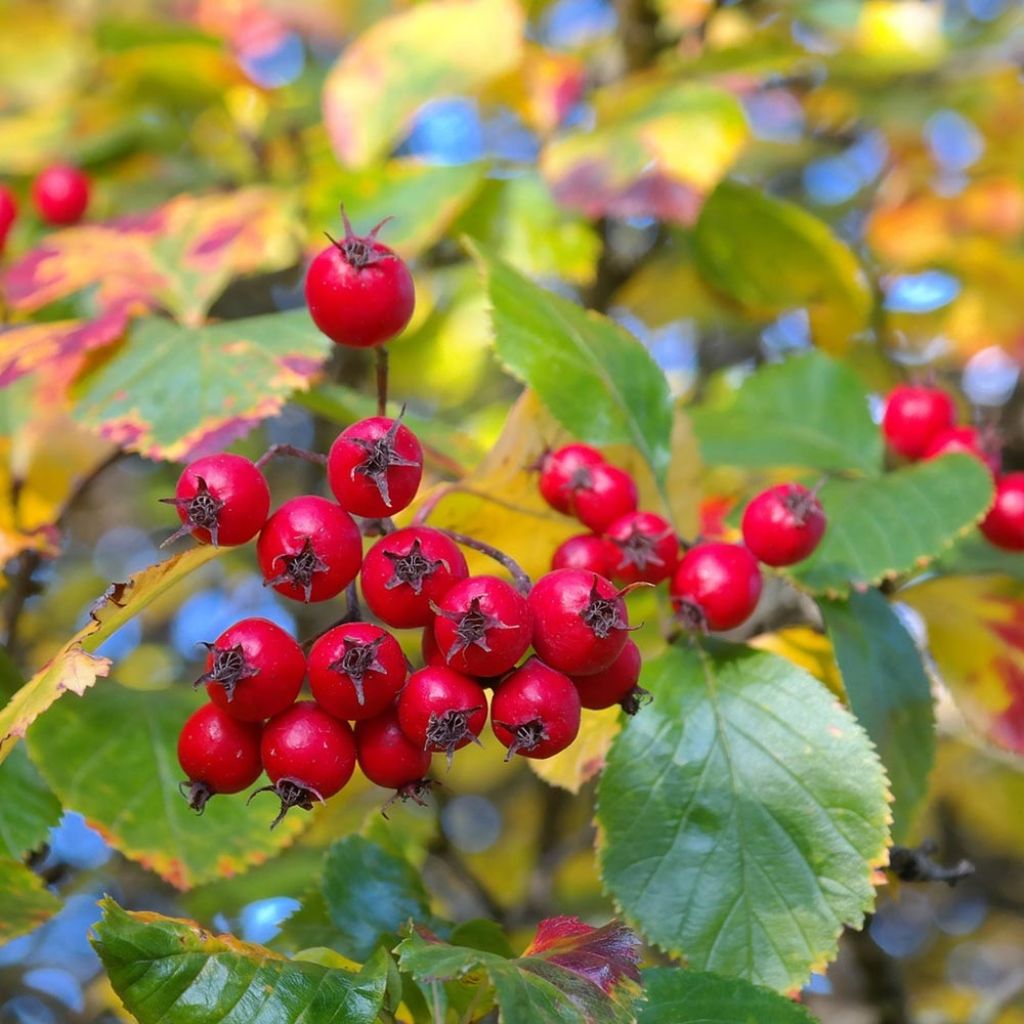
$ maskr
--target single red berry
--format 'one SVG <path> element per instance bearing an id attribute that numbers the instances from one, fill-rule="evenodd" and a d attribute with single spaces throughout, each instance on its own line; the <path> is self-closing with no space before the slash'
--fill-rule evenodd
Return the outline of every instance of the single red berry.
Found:
<path id="1" fill-rule="evenodd" d="M 534 620 L 533 645 L 539 657 L 550 666 L 569 675 L 588 675 L 608 667 L 620 653 L 628 637 L 628 618 L 622 595 L 610 581 L 595 573 L 583 570 L 561 569 L 550 572 L 537 581 L 528 597 Z"/>
<path id="2" fill-rule="evenodd" d="M 366 236 L 356 236 L 343 210 L 345 237 L 340 241 L 331 240 L 331 244 L 317 255 L 311 263 L 305 282 L 305 294 L 311 317 L 319 329 L 335 343 L 351 347 L 364 348 L 383 344 L 401 333 L 411 318 L 415 303 L 415 291 L 412 277 L 404 261 L 391 249 L 377 240 L 376 236 L 383 223 L 379 224 Z"/>
<path id="3" fill-rule="evenodd" d="M 589 476 L 582 472 L 585 468 L 604 464 L 603 456 L 595 449 L 583 444 L 574 443 L 545 454 L 540 461 L 539 489 L 544 500 L 554 509 L 568 515 L 573 514 L 573 494 L 578 487 L 589 481 Z"/>
<path id="4" fill-rule="evenodd" d="M 587 570 L 609 577 L 619 558 L 618 548 L 607 539 L 597 534 L 590 533 L 572 536 L 563 542 L 556 550 L 552 558 L 551 569 L 569 568 Z"/>
<path id="5" fill-rule="evenodd" d="M 310 652 L 308 661 L 310 685 L 314 698 L 326 710 L 336 717 L 351 721 L 371 718 L 383 711 L 395 699 L 405 680 L 407 669 L 405 657 L 396 639 L 389 633 L 375 625 L 355 621 L 334 627 L 317 639 Z"/>
<path id="6" fill-rule="evenodd" d="M 1024 472 L 1008 473 L 997 481 L 994 503 L 980 526 L 981 531 L 990 542 L 1000 548 L 1012 551 L 1024 551 Z"/>
<path id="7" fill-rule="evenodd" d="M 752 614 L 760 597 L 762 586 L 761 572 L 755 557 L 743 546 L 720 542 L 697 544 L 687 551 L 680 562 L 670 586 L 670 593 L 677 612 L 686 625 L 694 629 L 727 630 L 740 625 Z"/>
<path id="8" fill-rule="evenodd" d="M 8 234 L 17 217 L 17 203 L 13 191 L 0 183 L 0 255 L 3 251 Z"/>
<path id="9" fill-rule="evenodd" d="M 439 648 L 449 668 L 474 676 L 496 676 L 513 667 L 530 645 L 532 634 L 532 617 L 527 599 L 506 581 L 494 576 L 482 575 L 470 577 L 455 584 L 435 607 L 434 634 Z"/>
<path id="10" fill-rule="evenodd" d="M 936 436 L 954 425 L 956 418 L 956 408 L 951 396 L 939 388 L 905 385 L 894 388 L 887 397 L 882 422 L 882 430 L 888 445 L 895 451 L 907 458 L 915 460 L 921 458 Z"/>
<path id="11" fill-rule="evenodd" d="M 158 499 L 175 507 L 182 526 L 165 541 L 164 546 L 190 533 L 201 544 L 211 543 L 215 546 L 234 546 L 246 543 L 256 536 L 267 520 L 270 504 L 270 493 L 262 473 L 249 459 L 230 453 L 222 453 L 198 459 L 186 466 L 178 480 L 174 498 Z"/>
<path id="12" fill-rule="evenodd" d="M 357 722 L 354 730 L 359 765 L 365 777 L 378 786 L 396 790 L 396 796 L 403 799 L 411 798 L 422 804 L 422 795 L 430 789 L 430 781 L 426 778 L 431 762 L 431 753 L 423 748 L 422 744 L 412 742 L 401 729 L 396 708 L 390 706 L 375 717 Z"/>
<path id="13" fill-rule="evenodd" d="M 336 504 L 318 496 L 301 496 L 285 502 L 268 520 L 260 533 L 257 545 L 257 557 L 266 582 L 279 593 L 295 600 L 318 602 L 334 597 L 356 578 L 362 559 L 362 541 L 360 531 L 350 516 Z"/>
<path id="14" fill-rule="evenodd" d="M 360 578 L 364 597 L 375 616 L 394 628 L 411 628 L 427 626 L 433 622 L 434 614 L 431 605 L 440 602 L 454 585 L 468 576 L 468 567 L 465 558 L 457 544 L 443 532 L 427 527 L 408 527 L 385 535 L 367 551 Z"/>
<path id="15" fill-rule="evenodd" d="M 32 198 L 39 215 L 46 223 L 57 226 L 71 225 L 79 221 L 85 212 L 90 198 L 91 184 L 87 175 L 77 168 L 66 165 L 54 165 L 47 168 L 38 175 L 32 185 Z"/>
<path id="16" fill-rule="evenodd" d="M 573 508 L 575 516 L 589 529 L 598 533 L 604 533 L 612 523 L 637 509 L 638 496 L 635 482 L 629 474 L 614 466 L 603 464 L 584 468 L 585 481 L 573 491 Z"/>
<path id="17" fill-rule="evenodd" d="M 742 530 L 744 542 L 751 553 L 764 564 L 772 566 L 788 566 L 808 558 L 820 543 L 826 528 L 826 518 L 820 502 L 815 494 L 801 484 L 792 483 L 774 486 L 760 493 L 747 505 L 742 518 Z"/>
<path id="18" fill-rule="evenodd" d="M 572 677 L 583 708 L 598 710 L 620 704 L 629 714 L 634 714 L 649 695 L 637 686 L 643 662 L 637 645 L 628 639 L 620 654 L 608 667 L 599 672 L 589 675 Z"/>
<path id="19" fill-rule="evenodd" d="M 999 474 L 1001 466 L 1001 460 L 998 452 L 992 450 L 991 445 L 983 439 L 977 428 L 962 426 L 948 429 L 936 435 L 926 449 L 923 458 L 930 459 L 953 453 L 962 453 L 974 456 L 985 465 L 993 475 Z"/>
<path id="20" fill-rule="evenodd" d="M 671 525 L 662 517 L 650 512 L 631 512 L 617 519 L 607 528 L 606 536 L 616 547 L 616 558 L 612 565 L 611 577 L 617 581 L 626 584 L 641 582 L 656 584 L 668 578 L 674 570 L 679 558 L 679 541 Z"/>
<path id="21" fill-rule="evenodd" d="M 398 699 L 398 717 L 402 730 L 408 739 L 422 750 L 446 752 L 450 764 L 453 753 L 478 737 L 487 720 L 487 702 L 485 693 L 476 681 L 447 668 L 430 666 L 411 674 Z"/>
<path id="22" fill-rule="evenodd" d="M 194 686 L 205 685 L 211 701 L 239 720 L 252 722 L 267 719 L 283 711 L 296 700 L 306 673 L 306 660 L 300 647 L 287 632 L 269 620 L 262 618 L 247 618 L 239 621 L 222 633 L 213 644 L 205 644 L 209 651 L 204 674 L 197 679 Z"/>
<path id="23" fill-rule="evenodd" d="M 262 770 L 260 754 L 261 728 L 258 724 L 241 722 L 213 704 L 206 704 L 193 713 L 182 726 L 177 745 L 178 761 L 189 780 L 180 786 L 191 808 L 201 814 L 212 795 L 238 793 L 257 780 Z"/>
<path id="24" fill-rule="evenodd" d="M 314 800 L 322 802 L 342 789 L 352 776 L 356 762 L 356 749 L 351 727 L 328 713 L 312 701 L 299 701 L 264 725 L 260 751 L 263 766 L 272 784 L 264 789 L 273 791 L 280 798 L 281 808 L 271 827 L 276 826 L 291 807 L 297 806 L 311 811 Z"/>
<path id="25" fill-rule="evenodd" d="M 494 692 L 491 709 L 492 732 L 508 750 L 506 761 L 516 754 L 533 759 L 546 759 L 566 749 L 575 739 L 579 731 L 581 702 L 576 689 L 569 677 L 551 668 L 535 657 L 531 657 L 525 664 L 507 676 Z"/>

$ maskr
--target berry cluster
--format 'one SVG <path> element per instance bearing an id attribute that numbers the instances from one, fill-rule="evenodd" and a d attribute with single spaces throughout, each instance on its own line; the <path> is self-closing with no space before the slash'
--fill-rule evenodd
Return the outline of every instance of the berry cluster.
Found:
<path id="1" fill-rule="evenodd" d="M 894 388 L 886 398 L 882 422 L 883 433 L 890 450 L 911 462 L 952 453 L 963 453 L 973 456 L 989 469 L 997 483 L 994 503 L 980 526 L 982 533 L 997 548 L 1014 551 L 1024 550 L 1024 472 L 1001 473 L 1001 458 L 995 438 L 972 426 L 957 424 L 956 406 L 951 396 L 938 387 L 907 385 Z"/>
<path id="2" fill-rule="evenodd" d="M 39 217 L 47 224 L 55 226 L 65 226 L 77 223 L 82 218 L 89 203 L 91 188 L 90 180 L 80 169 L 66 165 L 52 165 L 44 170 L 34 179 L 31 189 L 32 200 Z M 7 187 L 0 183 L 0 254 L 4 248 L 7 236 L 17 217 L 18 208 L 14 193 Z"/>

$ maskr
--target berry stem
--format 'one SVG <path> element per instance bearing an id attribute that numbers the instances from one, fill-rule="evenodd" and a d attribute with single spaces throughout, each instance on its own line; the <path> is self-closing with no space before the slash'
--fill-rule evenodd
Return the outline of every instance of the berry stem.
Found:
<path id="1" fill-rule="evenodd" d="M 382 417 L 386 415 L 388 391 L 389 356 L 386 345 L 379 345 L 376 349 L 376 377 L 377 399 L 377 415 Z"/>
<path id="2" fill-rule="evenodd" d="M 319 453 L 304 449 L 288 444 L 274 444 L 255 462 L 255 466 L 261 469 L 275 457 L 295 457 L 322 466 L 327 464 L 327 456 Z"/>
<path id="3" fill-rule="evenodd" d="M 441 532 L 460 545 L 473 549 L 493 559 L 506 568 L 513 577 L 516 588 L 525 596 L 529 593 L 532 587 L 532 582 L 529 576 L 511 556 L 488 544 L 470 536 L 446 529 L 440 529 Z"/>

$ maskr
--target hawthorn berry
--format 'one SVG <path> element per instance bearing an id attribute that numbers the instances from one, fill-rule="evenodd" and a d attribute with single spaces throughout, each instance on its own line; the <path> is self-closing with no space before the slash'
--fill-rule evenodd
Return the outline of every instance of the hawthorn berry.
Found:
<path id="1" fill-rule="evenodd" d="M 221 453 L 198 459 L 186 466 L 177 483 L 175 497 L 158 500 L 175 507 L 182 526 L 165 541 L 164 546 L 190 533 L 201 544 L 211 543 L 215 546 L 235 546 L 246 543 L 256 536 L 267 520 L 270 506 L 270 493 L 263 474 L 249 459 L 230 453 Z"/>
<path id="2" fill-rule="evenodd" d="M 976 428 L 968 426 L 950 428 L 937 434 L 926 448 L 923 457 L 929 459 L 940 457 L 947 454 L 960 453 L 971 455 L 981 461 L 994 476 L 999 473 L 1001 462 L 1000 457 L 982 437 L 981 433 Z"/>
<path id="3" fill-rule="evenodd" d="M 613 568 L 619 558 L 618 548 L 605 537 L 592 533 L 572 536 L 559 545 L 552 558 L 551 569 L 567 568 L 589 570 L 604 576 L 610 576 Z"/>
<path id="4" fill-rule="evenodd" d="M 396 628 L 411 628 L 429 626 L 435 617 L 431 605 L 441 601 L 454 585 L 468 576 L 468 567 L 465 558 L 457 544 L 443 532 L 427 527 L 407 527 L 385 535 L 370 548 L 364 561 L 360 578 L 364 598 L 375 615 L 385 623 Z"/>
<path id="5" fill-rule="evenodd" d="M 728 630 L 740 625 L 752 614 L 760 597 L 762 586 L 761 572 L 755 557 L 744 546 L 721 542 L 695 544 L 682 558 L 670 584 L 670 594 L 677 613 L 685 625 L 695 629 Z"/>
<path id="6" fill-rule="evenodd" d="M 606 536 L 615 546 L 615 557 L 610 574 L 616 581 L 627 584 L 642 582 L 657 584 L 671 575 L 679 559 L 679 542 L 671 525 L 662 517 L 650 512 L 631 512 L 617 519 L 607 528 Z"/>
<path id="7" fill-rule="evenodd" d="M 348 426 L 337 438 L 329 451 L 327 467 L 329 485 L 339 504 L 350 513 L 364 517 L 377 518 L 389 517 L 407 507 L 416 495 L 423 473 L 423 451 L 414 434 L 398 420 L 384 417 L 372 417 Z"/>
<path id="8" fill-rule="evenodd" d="M 530 645 L 533 627 L 529 602 L 510 584 L 497 576 L 482 575 L 469 577 L 455 584 L 435 607 L 434 632 L 438 647 L 450 668 L 474 676 L 496 676 L 513 667 Z"/>
<path id="9" fill-rule="evenodd" d="M 573 496 L 576 489 L 589 481 L 589 475 L 584 471 L 589 467 L 594 467 L 604 463 L 603 455 L 595 449 L 584 444 L 574 443 L 544 454 L 540 462 L 540 474 L 538 484 L 541 495 L 551 508 L 568 515 L 573 514 Z"/>
<path id="10" fill-rule="evenodd" d="M 909 459 L 920 459 L 936 436 L 954 426 L 956 418 L 956 409 L 952 397 L 944 391 L 934 387 L 903 385 L 895 388 L 887 395 L 882 422 L 883 434 L 890 448 Z"/>
<path id="11" fill-rule="evenodd" d="M 742 517 L 742 535 L 747 548 L 762 563 L 772 566 L 788 566 L 807 558 L 817 547 L 825 532 L 826 518 L 820 502 L 814 492 L 798 483 L 776 485 L 757 495 L 747 506 Z"/>
<path id="12" fill-rule="evenodd" d="M 415 291 L 412 277 L 404 261 L 390 248 L 377 240 L 377 233 L 385 222 L 381 222 L 366 236 L 356 235 L 343 209 L 345 235 L 341 241 L 334 241 L 313 259 L 305 283 L 305 294 L 310 314 L 317 327 L 335 343 L 351 347 L 366 348 L 383 344 L 401 333 L 411 318 L 415 303 Z"/>
<path id="13" fill-rule="evenodd" d="M 401 729 L 396 707 L 390 706 L 374 717 L 357 722 L 354 731 L 359 767 L 368 780 L 381 787 L 396 790 L 396 796 L 402 799 L 410 798 L 421 804 L 424 793 L 429 790 L 431 783 L 426 777 L 431 763 L 431 753 L 420 744 L 412 742 Z"/>
<path id="14" fill-rule="evenodd" d="M 77 223 L 82 217 L 88 205 L 91 191 L 91 182 L 86 174 L 73 166 L 58 164 L 46 168 L 35 179 L 32 185 L 32 199 L 39 215 L 46 223 L 56 226 L 65 226 Z"/>
<path id="15" fill-rule="evenodd" d="M 483 689 L 475 680 L 445 667 L 428 666 L 411 674 L 398 699 L 397 708 L 401 729 L 409 740 L 424 751 L 445 751 L 450 766 L 453 753 L 478 737 L 487 719 L 487 700 Z"/>
<path id="16" fill-rule="evenodd" d="M 529 600 L 534 622 L 533 644 L 537 654 L 548 666 L 572 676 L 592 674 L 608 667 L 620 653 L 628 637 L 628 618 L 622 595 L 608 579 L 590 571 L 560 568 L 540 578 L 531 590 Z"/>
<path id="17" fill-rule="evenodd" d="M 266 584 L 287 597 L 308 603 L 326 600 L 337 595 L 357 576 L 362 559 L 362 541 L 360 531 L 349 514 L 332 502 L 317 496 L 301 496 L 285 502 L 267 521 L 260 533 L 257 545 L 257 556 Z"/>
<path id="18" fill-rule="evenodd" d="M 636 484 L 630 475 L 617 467 L 604 463 L 584 469 L 585 479 L 573 492 L 573 511 L 577 518 L 589 529 L 597 533 L 604 533 L 612 523 L 637 509 L 638 498 Z"/>
<path id="19" fill-rule="evenodd" d="M 188 781 L 181 784 L 181 790 L 193 810 L 202 813 L 208 800 L 215 794 L 229 794 L 239 792 L 256 781 L 262 770 L 260 753 L 261 725 L 239 721 L 214 704 L 206 704 L 193 713 L 183 725 L 177 742 L 177 757 Z"/>
<path id="20" fill-rule="evenodd" d="M 618 657 L 605 669 L 591 675 L 571 677 L 578 693 L 582 707 L 594 710 L 599 710 L 619 704 L 630 714 L 635 714 L 647 693 L 637 686 L 642 666 L 642 659 L 637 645 L 630 639 L 626 643 Z"/>
<path id="21" fill-rule="evenodd" d="M 373 624 L 354 622 L 333 627 L 316 640 L 310 652 L 308 662 L 310 686 L 317 703 L 337 718 L 352 721 L 371 718 L 383 711 L 395 699 L 405 680 L 407 669 L 405 657 L 397 641 L 390 633 Z"/>
<path id="22" fill-rule="evenodd" d="M 535 759 L 546 759 L 565 749 L 575 740 L 580 727 L 581 703 L 577 690 L 568 676 L 551 668 L 535 657 L 531 657 L 526 663 L 504 679 L 494 693 L 491 708 L 492 732 L 508 750 L 506 761 L 516 754 Z"/>
<path id="23" fill-rule="evenodd" d="M 13 191 L 0 183 L 0 254 L 2 254 L 8 234 L 17 216 L 17 203 Z"/>
<path id="24" fill-rule="evenodd" d="M 314 800 L 322 802 L 342 789 L 352 776 L 356 762 L 356 749 L 351 726 L 335 718 L 313 701 L 298 701 L 264 725 L 260 749 L 261 762 L 272 784 L 257 792 L 272 790 L 280 800 L 280 810 L 270 827 L 275 827 L 291 807 L 297 806 L 311 811 Z"/>
<path id="25" fill-rule="evenodd" d="M 232 625 L 211 644 L 204 644 L 208 649 L 206 668 L 194 685 L 205 685 L 212 702 L 237 719 L 250 722 L 261 721 L 280 713 L 294 702 L 301 688 L 306 671 L 306 660 L 300 647 L 286 631 L 265 618 L 246 618 Z"/>
<path id="26" fill-rule="evenodd" d="M 1008 473 L 999 479 L 997 483 L 994 502 L 986 517 L 980 524 L 980 528 L 985 537 L 994 545 L 1005 550 L 1016 551 L 1024 550 L 1024 472 Z"/>

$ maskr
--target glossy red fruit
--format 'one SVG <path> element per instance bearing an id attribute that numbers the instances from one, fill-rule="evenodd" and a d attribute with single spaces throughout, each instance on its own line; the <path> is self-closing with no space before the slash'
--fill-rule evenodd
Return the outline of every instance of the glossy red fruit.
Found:
<path id="1" fill-rule="evenodd" d="M 448 755 L 449 765 L 453 753 L 478 737 L 487 719 L 487 702 L 485 693 L 476 681 L 447 668 L 429 666 L 411 674 L 399 697 L 397 706 L 400 725 L 407 738 L 421 749 L 428 751 L 443 751 Z"/>
<path id="2" fill-rule="evenodd" d="M 279 713 L 291 705 L 299 694 L 306 671 L 306 660 L 300 647 L 286 631 L 265 618 L 248 618 L 239 621 L 223 632 L 214 643 L 205 645 L 209 650 L 204 674 L 196 680 L 195 686 L 205 685 L 211 701 L 237 719 L 250 722 L 261 721 Z"/>
<path id="3" fill-rule="evenodd" d="M 826 518 L 820 502 L 815 494 L 801 484 L 791 483 L 774 486 L 760 493 L 749 503 L 743 513 L 742 526 L 743 539 L 750 552 L 763 563 L 772 566 L 786 566 L 794 564 L 810 556 L 820 543 L 826 528 Z"/>
<path id="4" fill-rule="evenodd" d="M 39 173 L 32 185 L 32 198 L 39 215 L 46 223 L 57 226 L 71 225 L 79 221 L 87 209 L 91 191 L 91 183 L 87 175 L 77 168 L 67 165 L 54 165 Z"/>
<path id="5" fill-rule="evenodd" d="M 532 589 L 529 600 L 534 620 L 533 644 L 537 654 L 547 665 L 571 676 L 595 673 L 609 666 L 620 653 L 628 637 L 628 619 L 625 604 L 620 593 L 610 581 L 595 573 L 583 570 L 562 569 L 553 571 L 540 578 Z"/>
<path id="6" fill-rule="evenodd" d="M 359 766 L 366 778 L 378 786 L 399 791 L 400 795 L 418 798 L 429 785 L 425 777 L 430 768 L 431 753 L 423 749 L 422 744 L 412 742 L 401 729 L 396 708 L 390 706 L 377 716 L 357 723 L 354 730 Z"/>
<path id="7" fill-rule="evenodd" d="M 13 192 L 5 186 L 0 183 L 0 255 L 3 252 L 8 234 L 17 217 L 17 203 Z"/>
<path id="8" fill-rule="evenodd" d="M 423 473 L 423 451 L 413 432 L 398 421 L 385 417 L 372 417 L 348 426 L 337 438 L 330 449 L 327 467 L 329 485 L 340 505 L 352 514 L 374 518 L 389 517 L 407 507 L 416 495 Z"/>
<path id="9" fill-rule="evenodd" d="M 198 459 L 189 464 L 179 477 L 174 498 L 159 499 L 164 503 L 174 505 L 182 525 L 163 545 L 191 533 L 198 543 L 225 546 L 234 546 L 246 543 L 256 536 L 267 520 L 270 506 L 270 493 L 262 473 L 249 459 L 230 453 L 222 453 Z"/>
<path id="10" fill-rule="evenodd" d="M 455 584 L 435 607 L 434 632 L 437 644 L 449 668 L 473 676 L 496 676 L 513 667 L 530 646 L 533 628 L 531 611 L 527 599 L 510 584 L 496 576 L 483 575 L 470 577 Z"/>
<path id="11" fill-rule="evenodd" d="M 610 577 L 613 565 L 619 560 L 619 552 L 617 547 L 607 539 L 597 534 L 579 534 L 569 538 L 557 548 L 552 558 L 551 569 L 567 568 L 587 570 Z"/>
<path id="12" fill-rule="evenodd" d="M 350 516 L 336 504 L 318 496 L 301 496 L 285 502 L 268 520 L 260 533 L 257 545 L 257 556 L 266 583 L 286 597 L 307 602 L 319 602 L 337 595 L 356 578 L 362 559 L 362 541 L 360 531 Z"/>
<path id="13" fill-rule="evenodd" d="M 430 625 L 435 617 L 431 605 L 440 602 L 454 585 L 468 576 L 468 567 L 464 556 L 456 543 L 444 533 L 428 527 L 409 527 L 386 534 L 367 551 L 360 578 L 364 597 L 375 616 L 394 628 L 416 628 Z"/>
<path id="14" fill-rule="evenodd" d="M 608 667 L 592 675 L 572 677 L 583 708 L 598 710 L 621 704 L 629 714 L 634 714 L 647 694 L 637 686 L 642 666 L 641 653 L 632 639 L 627 641 L 620 654 Z"/>
<path id="15" fill-rule="evenodd" d="M 587 476 L 586 481 L 576 488 L 573 494 L 573 509 L 576 516 L 587 528 L 597 533 L 604 533 L 613 522 L 637 509 L 638 496 L 635 482 L 629 474 L 614 466 L 603 464 L 584 469 Z"/>
<path id="16" fill-rule="evenodd" d="M 727 630 L 741 625 L 754 611 L 762 591 L 762 575 L 756 559 L 745 547 L 734 544 L 713 542 L 695 545 L 685 553 L 669 586 L 674 606 L 684 624 L 694 629 Z"/>
<path id="17" fill-rule="evenodd" d="M 937 458 L 947 454 L 962 453 L 974 456 L 985 465 L 993 475 L 999 474 L 1001 464 L 1000 456 L 986 444 L 978 430 L 972 427 L 954 427 L 939 433 L 933 439 L 924 452 L 924 459 Z"/>
<path id="18" fill-rule="evenodd" d="M 334 627 L 318 638 L 310 651 L 308 662 L 310 685 L 314 697 L 319 705 L 336 717 L 351 721 L 373 718 L 391 704 L 403 685 L 407 672 L 405 657 L 397 641 L 390 633 L 373 624 L 354 622 Z"/>
<path id="19" fill-rule="evenodd" d="M 415 291 L 412 277 L 404 261 L 387 246 L 378 241 L 376 236 L 383 223 L 379 224 L 366 236 L 356 236 L 344 210 L 345 236 L 341 241 L 334 241 L 317 255 L 311 263 L 305 282 L 305 294 L 311 317 L 319 329 L 336 343 L 351 347 L 364 348 L 383 344 L 401 333 L 411 318 L 415 303 Z"/>
<path id="20" fill-rule="evenodd" d="M 604 459 L 600 452 L 590 446 L 574 443 L 545 454 L 542 459 L 538 484 L 541 495 L 552 508 L 567 515 L 573 514 L 573 494 L 578 487 L 589 481 L 589 475 L 585 473 L 586 468 L 604 464 Z"/>
<path id="21" fill-rule="evenodd" d="M 990 542 L 1000 548 L 1012 551 L 1024 551 L 1024 472 L 1008 473 L 998 480 L 994 502 L 988 514 L 980 525 L 981 531 Z"/>
<path id="22" fill-rule="evenodd" d="M 938 388 L 906 385 L 894 388 L 887 397 L 882 422 L 882 431 L 889 446 L 895 451 L 907 458 L 916 460 L 922 457 L 935 437 L 955 424 L 956 408 L 951 396 Z"/>
<path id="23" fill-rule="evenodd" d="M 265 788 L 273 791 L 280 798 L 281 808 L 271 827 L 276 826 L 290 808 L 296 806 L 311 811 L 314 800 L 322 802 L 342 789 L 352 776 L 356 762 L 356 748 L 351 726 L 329 714 L 312 701 L 299 701 L 264 725 L 261 743 L 261 761 L 272 785 Z"/>
<path id="24" fill-rule="evenodd" d="M 626 584 L 641 582 L 656 584 L 668 578 L 674 570 L 679 558 L 680 549 L 678 539 L 671 525 L 663 518 L 653 513 L 640 511 L 627 514 L 614 521 L 607 529 L 606 536 L 615 545 L 616 556 L 612 566 L 611 576 L 616 581 Z"/>
<path id="25" fill-rule="evenodd" d="M 581 702 L 576 688 L 567 676 L 551 668 L 535 657 L 531 657 L 524 665 L 506 677 L 494 693 L 491 708 L 492 730 L 500 742 L 508 749 L 507 760 L 517 753 L 530 759 L 546 759 L 566 749 L 575 739 L 579 731 Z"/>
<path id="26" fill-rule="evenodd" d="M 193 713 L 186 721 L 179 735 L 177 747 L 178 760 L 189 781 L 180 787 L 191 808 L 201 814 L 211 795 L 237 793 L 256 781 L 262 770 L 260 754 L 261 727 L 257 724 L 241 722 L 213 704 L 206 704 Z"/>

